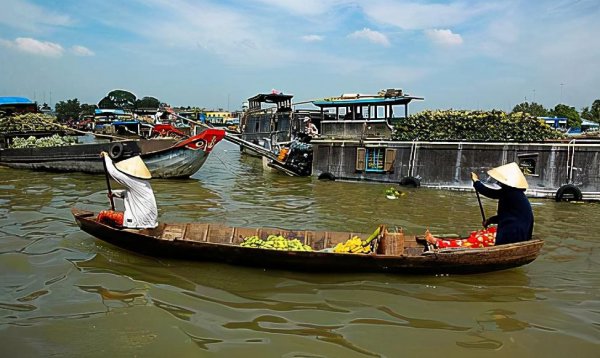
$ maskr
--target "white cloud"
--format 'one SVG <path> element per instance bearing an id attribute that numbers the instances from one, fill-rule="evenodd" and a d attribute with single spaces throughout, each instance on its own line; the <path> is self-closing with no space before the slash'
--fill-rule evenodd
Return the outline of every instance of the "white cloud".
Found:
<path id="1" fill-rule="evenodd" d="M 95 53 L 86 47 L 78 45 L 74 45 L 70 49 L 72 53 L 78 56 L 93 56 L 96 54 Z"/>
<path id="2" fill-rule="evenodd" d="M 45 31 L 49 27 L 59 26 L 59 27 L 72 25 L 73 21 L 69 16 L 47 9 L 24 0 L 3 0 L 2 5 L 2 9 L 0 12 L 0 23 L 14 28 L 37 32 Z"/>
<path id="3" fill-rule="evenodd" d="M 304 35 L 306 36 L 302 36 L 301 39 L 306 42 L 318 42 L 323 40 L 324 38 L 323 36 L 317 35 Z"/>
<path id="4" fill-rule="evenodd" d="M 31 54 L 49 57 L 61 57 L 64 51 L 63 47 L 59 44 L 51 42 L 44 41 L 40 41 L 32 38 L 17 38 L 13 41 L 2 40 L 0 43 L 1 44 L 7 47 L 15 48 L 23 52 L 31 53 Z"/>
<path id="5" fill-rule="evenodd" d="M 342 3 L 346 2 L 341 0 L 337 1 L 311 0 L 304 0 L 300 1 L 296 0 L 258 0 L 269 7 L 278 7 L 283 9 L 290 13 L 301 16 L 311 16 L 324 14 L 332 7 L 338 3 Z"/>
<path id="6" fill-rule="evenodd" d="M 370 28 L 364 28 L 363 30 L 357 31 L 349 35 L 350 38 L 361 39 L 367 40 L 371 42 L 385 46 L 390 46 L 390 43 L 387 37 L 383 33 L 369 29 Z"/>
<path id="7" fill-rule="evenodd" d="M 258 64 L 266 66 L 273 64 L 280 65 L 296 58 L 295 49 L 282 46 L 280 41 L 284 32 L 281 28 L 275 26 L 270 18 L 264 18 L 252 13 L 245 13 L 243 8 L 232 8 L 220 2 L 193 2 L 181 0 L 145 0 L 145 5 L 152 8 L 152 12 L 146 16 L 132 16 L 131 12 L 116 13 L 108 19 L 103 19 L 106 26 L 123 29 L 130 33 L 137 34 L 148 39 L 155 46 L 161 46 L 171 48 L 197 49 L 218 57 L 237 66 L 252 65 Z M 170 26 L 162 26 L 160 31 L 156 31 L 156 26 L 159 22 Z"/>
<path id="8" fill-rule="evenodd" d="M 409 30 L 417 30 L 430 28 L 447 27 L 463 23 L 469 19 L 479 15 L 487 13 L 499 7 L 493 3 L 488 3 L 484 4 L 476 3 L 459 2 L 446 4 L 436 3 L 429 4 L 419 3 L 402 2 L 390 0 L 372 0 L 363 2 L 362 7 L 365 14 L 378 23 L 390 25 Z"/>
<path id="9" fill-rule="evenodd" d="M 460 34 L 454 34 L 451 30 L 447 29 L 429 29 L 425 31 L 426 36 L 435 43 L 439 45 L 446 46 L 455 46 L 460 45 L 464 42 Z"/>

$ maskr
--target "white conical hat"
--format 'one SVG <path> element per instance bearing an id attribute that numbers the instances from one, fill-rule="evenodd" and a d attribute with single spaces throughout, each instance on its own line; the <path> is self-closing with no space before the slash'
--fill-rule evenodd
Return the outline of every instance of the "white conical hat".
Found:
<path id="1" fill-rule="evenodd" d="M 528 189 L 528 184 L 524 175 L 517 164 L 518 163 L 513 162 L 508 164 L 504 165 L 491 169 L 486 173 L 499 182 L 508 186 L 515 188 L 524 189 Z"/>
<path id="2" fill-rule="evenodd" d="M 151 174 L 147 167 L 143 161 L 140 156 L 136 156 L 119 162 L 114 165 L 120 171 L 131 176 L 142 179 L 151 179 Z"/>

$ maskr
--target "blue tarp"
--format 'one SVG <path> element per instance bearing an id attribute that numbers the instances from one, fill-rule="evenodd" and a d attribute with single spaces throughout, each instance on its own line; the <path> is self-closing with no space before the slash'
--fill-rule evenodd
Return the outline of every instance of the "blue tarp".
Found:
<path id="1" fill-rule="evenodd" d="M 35 104 L 30 99 L 23 97 L 0 97 L 0 105 L 4 105 L 23 104 Z"/>
<path id="2" fill-rule="evenodd" d="M 125 114 L 124 110 L 120 109 L 95 109 L 95 113 L 96 115 L 107 114 L 123 115 Z"/>

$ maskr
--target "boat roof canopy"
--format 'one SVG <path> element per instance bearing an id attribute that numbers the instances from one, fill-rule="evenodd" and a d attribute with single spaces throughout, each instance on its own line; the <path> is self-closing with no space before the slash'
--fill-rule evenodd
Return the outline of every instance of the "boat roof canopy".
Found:
<path id="1" fill-rule="evenodd" d="M 253 102 L 252 101 L 256 102 L 273 103 L 277 103 L 292 99 L 293 95 L 288 94 L 276 93 L 268 93 L 266 94 L 259 94 L 252 97 L 248 99 L 249 102 Z"/>
<path id="2" fill-rule="evenodd" d="M 7 105 L 26 104 L 35 104 L 30 99 L 23 97 L 0 97 L 0 105 Z"/>
<path id="3" fill-rule="evenodd" d="M 268 93 L 266 94 L 259 94 L 252 97 L 248 99 L 249 105 L 249 109 L 260 109 L 262 103 L 269 103 L 276 104 L 278 109 L 289 108 L 291 109 L 291 100 L 293 97 L 293 95 L 280 93 Z"/>
<path id="4" fill-rule="evenodd" d="M 425 98 L 421 97 L 411 96 L 405 95 L 389 97 L 376 95 L 364 95 L 356 94 L 358 95 L 350 96 L 344 95 L 340 97 L 328 98 L 311 102 L 316 106 L 321 108 L 330 107 L 364 106 L 369 105 L 405 105 L 414 100 L 422 100 Z"/>

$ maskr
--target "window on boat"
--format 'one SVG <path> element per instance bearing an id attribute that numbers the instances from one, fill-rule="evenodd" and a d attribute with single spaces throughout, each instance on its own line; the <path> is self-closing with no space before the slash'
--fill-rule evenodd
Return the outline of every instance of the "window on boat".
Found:
<path id="1" fill-rule="evenodd" d="M 366 172 L 384 172 L 385 156 L 385 148 L 366 148 Z"/>
<path id="2" fill-rule="evenodd" d="M 519 166 L 522 171 L 525 175 L 534 176 L 539 176 L 537 163 L 539 158 L 539 153 L 530 153 L 526 154 L 518 154 Z"/>
<path id="3" fill-rule="evenodd" d="M 357 148 L 356 165 L 356 171 L 376 172 L 381 173 L 389 172 L 390 173 L 394 171 L 395 162 L 397 153 L 397 150 L 393 148 Z"/>

